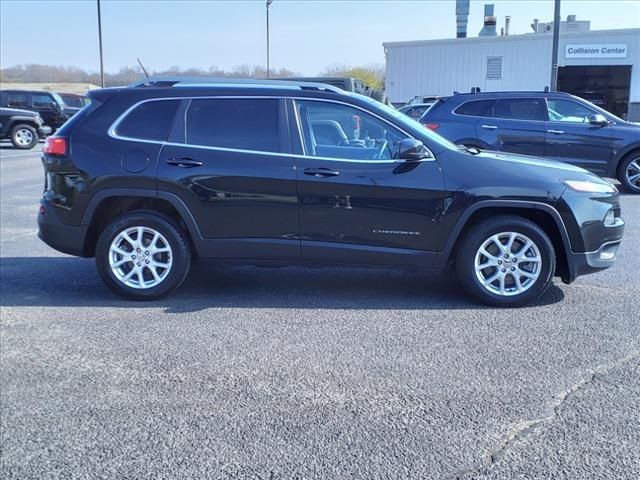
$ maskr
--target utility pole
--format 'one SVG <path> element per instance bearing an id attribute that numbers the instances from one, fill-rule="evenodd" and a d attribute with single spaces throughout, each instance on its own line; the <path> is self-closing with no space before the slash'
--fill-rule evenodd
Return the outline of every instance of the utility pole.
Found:
<path id="1" fill-rule="evenodd" d="M 266 75 L 268 79 L 270 76 L 270 42 L 269 21 L 269 8 L 273 0 L 266 0 Z"/>
<path id="2" fill-rule="evenodd" d="M 558 73 L 558 53 L 559 43 L 560 21 L 560 6 L 561 0 L 555 0 L 554 19 L 553 41 L 552 52 L 552 67 L 550 87 L 550 91 L 557 91 Z"/>
<path id="3" fill-rule="evenodd" d="M 97 0 L 97 6 L 98 26 L 99 46 L 100 68 L 100 77 L 101 87 L 104 88 L 104 78 L 103 55 L 102 38 L 101 15 L 101 9 L 100 0 Z"/>

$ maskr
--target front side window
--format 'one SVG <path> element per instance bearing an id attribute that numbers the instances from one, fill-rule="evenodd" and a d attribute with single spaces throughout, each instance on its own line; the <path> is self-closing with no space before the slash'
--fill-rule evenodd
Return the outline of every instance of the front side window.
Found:
<path id="1" fill-rule="evenodd" d="M 187 112 L 186 121 L 186 144 L 266 152 L 280 152 L 279 131 L 279 99 L 266 98 L 262 99 L 245 99 L 218 98 L 214 99 L 193 99 Z"/>
<path id="2" fill-rule="evenodd" d="M 547 119 L 547 112 L 544 98 L 507 98 L 498 100 L 494 108 L 494 116 L 498 118 L 528 120 L 542 121 Z"/>
<path id="3" fill-rule="evenodd" d="M 594 114 L 596 112 L 581 104 L 570 100 L 558 99 L 547 99 L 549 117 L 550 121 L 580 123 L 589 123 L 589 116 Z"/>
<path id="4" fill-rule="evenodd" d="M 53 97 L 47 94 L 32 94 L 32 107 L 45 110 L 53 110 L 53 103 L 55 102 Z"/>
<path id="5" fill-rule="evenodd" d="M 493 114 L 493 108 L 496 101 L 493 98 L 488 100 L 480 100 L 470 101 L 463 104 L 458 107 L 455 111 L 456 114 L 461 115 L 468 116 L 472 116 L 491 117 Z"/>
<path id="6" fill-rule="evenodd" d="M 398 147 L 398 143 L 407 136 L 384 121 L 359 109 L 342 104 L 317 101 L 297 101 L 296 106 L 301 123 L 304 145 L 306 154 L 310 156 L 344 159 L 365 160 L 384 160 L 393 159 Z"/>
<path id="7" fill-rule="evenodd" d="M 180 100 L 159 100 L 146 102 L 139 105 L 132 110 L 116 128 L 116 134 L 120 136 L 125 137 L 142 140 L 159 141 L 166 141 Z"/>

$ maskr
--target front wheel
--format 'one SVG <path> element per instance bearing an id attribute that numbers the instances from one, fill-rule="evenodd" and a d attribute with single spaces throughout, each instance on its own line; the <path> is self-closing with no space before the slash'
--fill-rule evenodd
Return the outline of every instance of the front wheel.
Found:
<path id="1" fill-rule="evenodd" d="M 103 230 L 96 245 L 96 263 L 99 274 L 108 287 L 118 294 L 126 298 L 136 300 L 147 300 L 156 299 L 168 294 L 180 286 L 189 272 L 191 259 L 189 245 L 183 233 L 174 225 L 163 217 L 150 212 L 132 212 L 118 217 Z"/>
<path id="2" fill-rule="evenodd" d="M 39 140 L 38 134 L 35 128 L 29 125 L 23 124 L 15 126 L 12 130 L 11 137 L 11 141 L 14 147 L 20 149 L 30 149 L 36 146 Z"/>
<path id="3" fill-rule="evenodd" d="M 457 270 L 460 281 L 468 292 L 482 302 L 493 306 L 506 307 L 515 307 L 522 306 L 540 297 L 550 286 L 554 275 L 556 259 L 553 245 L 547 234 L 535 223 L 518 216 L 501 216 L 485 220 L 473 226 L 463 239 L 458 249 L 457 260 Z"/>
<path id="4" fill-rule="evenodd" d="M 626 190 L 632 193 L 640 193 L 640 152 L 637 152 L 624 158 L 620 166 L 619 177 L 618 179 Z"/>

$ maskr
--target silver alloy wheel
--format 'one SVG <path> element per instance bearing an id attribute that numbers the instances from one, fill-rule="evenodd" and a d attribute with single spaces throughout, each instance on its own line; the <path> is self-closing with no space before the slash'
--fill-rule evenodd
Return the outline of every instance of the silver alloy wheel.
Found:
<path id="1" fill-rule="evenodd" d="M 117 235 L 112 242 L 109 251 L 109 262 L 112 272 L 116 278 L 126 286 L 136 289 L 147 289 L 157 286 L 168 276 L 172 265 L 172 250 L 168 241 L 161 233 L 151 228 L 142 226 L 134 226 L 124 230 Z"/>
<path id="2" fill-rule="evenodd" d="M 33 141 L 34 137 L 32 132 L 28 129 L 25 128 L 17 130 L 15 137 L 16 143 L 22 146 L 30 145 Z"/>
<path id="3" fill-rule="evenodd" d="M 513 296 L 521 294 L 533 287 L 540 275 L 542 267 L 542 258 L 538 247 L 528 236 L 515 232 L 503 232 L 492 236 L 483 243 L 477 252 L 475 258 L 475 270 L 476 276 L 482 286 L 491 293 L 502 296 Z"/>
<path id="4" fill-rule="evenodd" d="M 625 175 L 628 182 L 633 186 L 640 189 L 640 158 L 636 158 L 630 162 L 626 169 Z"/>

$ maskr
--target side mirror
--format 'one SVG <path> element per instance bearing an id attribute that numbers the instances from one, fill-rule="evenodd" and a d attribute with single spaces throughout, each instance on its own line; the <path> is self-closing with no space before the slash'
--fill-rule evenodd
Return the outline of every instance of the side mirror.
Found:
<path id="1" fill-rule="evenodd" d="M 411 162 L 416 162 L 431 156 L 428 150 L 421 141 L 411 138 L 407 138 L 399 141 L 398 152 L 395 158 Z"/>
<path id="2" fill-rule="evenodd" d="M 610 123 L 609 122 L 606 118 L 606 117 L 601 114 L 593 114 L 588 117 L 588 119 L 590 124 L 593 125 L 597 125 L 602 126 L 607 125 Z"/>

